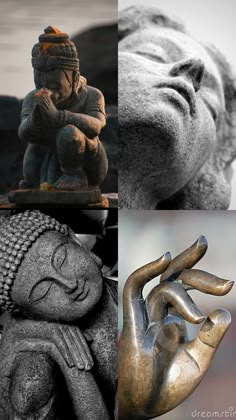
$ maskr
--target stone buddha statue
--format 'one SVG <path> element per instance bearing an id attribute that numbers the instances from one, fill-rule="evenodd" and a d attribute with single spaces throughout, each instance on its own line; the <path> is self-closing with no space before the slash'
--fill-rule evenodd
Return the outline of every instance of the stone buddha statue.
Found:
<path id="1" fill-rule="evenodd" d="M 116 288 L 113 281 L 102 277 L 101 272 L 101 260 L 95 255 L 86 249 L 71 230 L 54 219 L 38 211 L 25 211 L 10 217 L 6 217 L 0 227 L 0 306 L 4 313 L 3 329 L 0 341 L 0 416 L 1 420 L 12 418 L 22 420 L 33 418 L 42 419 L 90 419 L 114 419 L 117 376 L 117 307 Z"/>
<path id="2" fill-rule="evenodd" d="M 34 80 L 36 89 L 30 92 L 24 99 L 19 130 L 19 135 L 22 140 L 28 143 L 23 162 L 23 174 L 24 178 L 20 183 L 20 188 L 32 188 L 41 186 L 41 190 L 53 188 L 57 189 L 76 190 L 85 189 L 89 186 L 99 186 L 106 176 L 108 166 L 106 152 L 98 137 L 101 130 L 106 124 L 105 104 L 103 94 L 97 89 L 87 85 L 87 80 L 79 73 L 79 61 L 75 45 L 66 33 L 63 33 L 55 27 L 49 26 L 39 38 L 39 42 L 32 48 L 32 65 L 34 69 Z"/>

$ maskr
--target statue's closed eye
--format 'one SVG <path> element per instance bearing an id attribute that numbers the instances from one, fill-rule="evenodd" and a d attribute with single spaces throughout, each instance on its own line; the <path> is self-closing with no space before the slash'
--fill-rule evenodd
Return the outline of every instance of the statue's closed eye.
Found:
<path id="1" fill-rule="evenodd" d="M 167 59 L 156 53 L 147 51 L 136 51 L 136 53 L 150 60 L 158 62 L 165 63 L 167 62 Z"/>
<path id="2" fill-rule="evenodd" d="M 32 304 L 38 303 L 40 301 L 48 294 L 53 284 L 53 279 L 48 278 L 35 284 L 30 293 L 29 299 L 29 303 Z"/>
<path id="3" fill-rule="evenodd" d="M 144 43 L 139 46 L 135 51 L 135 53 L 153 61 L 163 63 L 168 63 L 169 61 L 167 53 L 164 48 L 158 45 L 156 45 L 152 43 Z"/>

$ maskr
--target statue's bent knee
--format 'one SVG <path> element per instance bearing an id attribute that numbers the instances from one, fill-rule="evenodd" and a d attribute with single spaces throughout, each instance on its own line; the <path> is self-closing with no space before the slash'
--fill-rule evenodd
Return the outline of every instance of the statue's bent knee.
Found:
<path id="1" fill-rule="evenodd" d="M 68 125 L 58 130 L 57 136 L 57 153 L 60 165 L 64 169 L 74 168 L 77 166 L 81 166 L 85 152 L 86 140 L 85 136 L 83 132 L 73 125 Z"/>
<path id="2" fill-rule="evenodd" d="M 42 353 L 28 352 L 17 358 L 15 364 L 11 381 L 10 392 L 10 399 L 13 412 L 19 415 L 28 415 L 36 411 L 40 410 L 48 404 L 53 397 L 55 392 L 55 387 L 53 377 L 55 377 L 55 365 L 49 356 Z"/>
<path id="3" fill-rule="evenodd" d="M 64 148 L 64 150 L 74 147 L 78 150 L 78 145 L 81 149 L 85 148 L 85 134 L 75 126 L 71 124 L 69 124 L 57 131 L 57 146 L 60 148 Z"/>

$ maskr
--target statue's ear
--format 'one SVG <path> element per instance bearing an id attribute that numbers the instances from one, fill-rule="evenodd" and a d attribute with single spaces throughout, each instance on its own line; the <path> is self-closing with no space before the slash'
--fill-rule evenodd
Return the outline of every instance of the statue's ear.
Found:
<path id="1" fill-rule="evenodd" d="M 80 73 L 78 71 L 74 70 L 72 74 L 72 87 L 73 91 L 77 91 L 79 87 L 80 81 Z"/>
<path id="2" fill-rule="evenodd" d="M 226 58 L 215 46 L 209 44 L 203 45 L 211 57 L 217 67 L 220 74 L 224 93 L 225 107 L 222 117 L 217 129 L 217 140 L 218 146 L 215 150 L 215 154 L 216 156 L 215 161 L 220 162 L 219 164 L 222 168 L 222 162 L 227 165 L 235 159 L 236 153 L 236 114 L 236 72 L 233 66 L 231 66 Z"/>
<path id="3" fill-rule="evenodd" d="M 84 245 L 76 235 L 73 230 L 69 227 L 68 226 L 69 236 L 69 237 L 81 247 L 84 248 Z"/>

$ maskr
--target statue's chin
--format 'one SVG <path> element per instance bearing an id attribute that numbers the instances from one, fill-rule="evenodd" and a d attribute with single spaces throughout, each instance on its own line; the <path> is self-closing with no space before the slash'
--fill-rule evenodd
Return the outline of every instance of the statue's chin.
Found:
<path id="1" fill-rule="evenodd" d="M 160 102 L 152 104 L 148 104 L 144 113 L 137 109 L 131 109 L 127 111 L 127 107 L 122 108 L 121 104 L 120 111 L 119 120 L 122 134 L 121 139 L 122 144 L 131 142 L 133 146 L 135 143 L 148 145 L 152 145 L 154 148 L 158 147 L 160 154 L 163 150 L 164 154 L 171 151 L 176 152 L 184 140 L 192 125 L 192 119 L 189 114 L 184 115 L 178 107 L 168 102 Z"/>
<path id="2" fill-rule="evenodd" d="M 184 143 L 186 135 L 189 131 L 189 128 L 191 124 L 191 119 L 189 115 L 185 116 L 182 113 L 178 108 L 169 103 L 165 103 L 161 104 L 158 104 L 158 107 L 154 107 L 153 114 L 153 123 L 155 126 L 156 133 L 156 137 L 155 141 L 159 144 L 160 152 L 163 148 L 164 152 L 168 149 L 169 154 L 173 150 L 174 153 L 178 152 L 178 148 L 184 147 Z"/>
<path id="3" fill-rule="evenodd" d="M 124 178 L 120 184 L 124 194 L 127 190 L 126 196 L 135 197 L 136 203 L 140 203 L 141 198 L 143 202 L 143 208 L 152 208 L 156 196 L 156 204 L 170 197 L 189 183 L 208 159 L 214 147 L 216 140 L 216 128 L 214 122 L 201 101 L 196 102 L 194 111 L 189 109 L 188 104 L 176 97 L 173 101 L 172 91 L 168 92 L 157 92 L 155 101 L 147 103 L 145 109 L 137 105 L 142 103 L 137 92 L 135 105 L 134 100 L 129 100 L 128 93 L 122 95 L 122 100 L 126 106 L 122 107 L 122 102 L 120 104 L 119 116 L 120 126 L 120 178 Z M 151 203 L 149 207 L 144 204 L 151 197 Z"/>
<path id="4" fill-rule="evenodd" d="M 160 170 L 167 172 L 165 176 L 174 168 L 174 172 L 186 166 L 186 155 L 193 152 L 189 150 L 189 142 L 194 143 L 194 132 L 191 131 L 191 122 L 183 117 L 176 109 L 169 106 L 157 106 L 153 107 L 153 111 L 147 110 L 145 118 L 137 117 L 132 121 L 130 121 L 125 125 L 121 119 L 120 136 L 120 157 L 121 155 L 120 166 L 122 169 L 129 168 L 138 168 L 142 172 L 145 177 L 151 169 L 160 172 Z M 165 177 L 165 182 L 168 180 Z"/>

